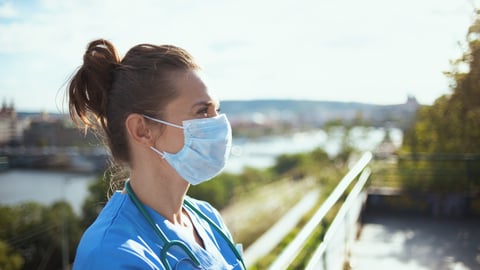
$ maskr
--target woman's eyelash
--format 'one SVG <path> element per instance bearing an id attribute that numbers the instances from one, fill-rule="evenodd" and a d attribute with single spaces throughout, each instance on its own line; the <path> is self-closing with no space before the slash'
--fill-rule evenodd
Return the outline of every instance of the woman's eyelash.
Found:
<path id="1" fill-rule="evenodd" d="M 200 114 L 203 114 L 208 113 L 208 107 L 206 107 L 201 109 L 196 113 Z"/>
<path id="2" fill-rule="evenodd" d="M 197 114 L 208 114 L 210 109 L 210 107 L 206 107 L 199 109 L 197 112 Z M 219 107 L 214 110 L 217 112 L 217 113 L 221 111 L 221 108 Z"/>

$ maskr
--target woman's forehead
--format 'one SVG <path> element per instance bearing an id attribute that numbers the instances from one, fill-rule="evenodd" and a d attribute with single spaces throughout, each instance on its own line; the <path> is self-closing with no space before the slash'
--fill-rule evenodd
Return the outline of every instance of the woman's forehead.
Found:
<path id="1" fill-rule="evenodd" d="M 168 107 L 175 107 L 179 106 L 184 108 L 189 106 L 190 108 L 202 105 L 212 105 L 219 106 L 219 100 L 211 94 L 207 86 L 200 76 L 199 77 L 196 71 L 187 71 L 185 73 L 175 77 L 174 82 L 175 87 L 178 92 L 178 97 L 171 101 Z"/>

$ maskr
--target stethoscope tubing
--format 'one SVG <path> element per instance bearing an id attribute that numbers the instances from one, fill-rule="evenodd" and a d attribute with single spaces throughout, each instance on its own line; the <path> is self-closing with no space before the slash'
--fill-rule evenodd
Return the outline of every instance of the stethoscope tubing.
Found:
<path id="1" fill-rule="evenodd" d="M 139 211 L 149 224 L 160 239 L 164 244 L 160 253 L 160 260 L 167 270 L 172 270 L 171 266 L 167 259 L 167 253 L 169 249 L 174 246 L 177 246 L 183 250 L 193 262 L 197 267 L 200 267 L 200 262 L 196 255 L 192 251 L 191 249 L 186 246 L 186 244 L 178 240 L 169 240 L 165 234 L 160 230 L 158 226 L 138 198 L 131 187 L 128 179 L 125 184 L 125 188 L 129 196 L 132 200 Z M 185 197 L 184 205 L 203 219 L 212 227 L 216 230 L 219 234 L 227 243 L 237 258 L 241 262 L 243 269 L 247 269 L 246 268 L 241 255 L 235 245 L 228 236 L 224 233 L 222 229 L 205 214 L 197 208 Z"/>

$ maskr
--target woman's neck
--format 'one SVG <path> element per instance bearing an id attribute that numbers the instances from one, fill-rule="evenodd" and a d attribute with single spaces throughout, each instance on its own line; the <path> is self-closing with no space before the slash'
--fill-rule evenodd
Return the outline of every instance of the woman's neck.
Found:
<path id="1" fill-rule="evenodd" d="M 189 184 L 177 175 L 156 174 L 150 173 L 149 175 L 148 171 L 138 171 L 132 170 L 130 177 L 130 184 L 134 192 L 141 202 L 154 210 L 168 220 L 173 224 L 180 225 L 185 223 L 185 216 L 182 210 L 183 201 L 188 189 Z"/>

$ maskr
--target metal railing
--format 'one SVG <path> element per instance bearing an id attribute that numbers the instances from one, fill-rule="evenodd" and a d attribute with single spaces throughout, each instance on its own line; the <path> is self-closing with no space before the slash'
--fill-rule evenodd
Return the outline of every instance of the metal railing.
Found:
<path id="1" fill-rule="evenodd" d="M 296 236 L 286 247 L 268 268 L 276 270 L 285 269 L 290 265 L 303 249 L 309 238 L 325 217 L 335 205 L 353 182 L 358 179 L 355 185 L 347 197 L 339 211 L 326 232 L 324 237 L 320 242 L 307 265 L 306 269 L 318 269 L 339 270 L 343 269 L 343 264 L 347 258 L 347 249 L 349 244 L 354 241 L 356 230 L 356 223 L 359 217 L 364 201 L 366 197 L 366 193 L 363 188 L 371 172 L 367 166 L 372 158 L 372 154 L 368 152 L 361 157 L 347 174 L 343 178 L 320 207 L 313 215 Z M 256 262 L 247 260 L 247 264 L 251 265 Z"/>
<path id="2" fill-rule="evenodd" d="M 363 171 L 354 187 L 351 191 L 325 234 L 324 238 L 310 259 L 305 270 L 320 270 L 318 269 L 339 270 L 344 269 L 344 263 L 348 261 L 348 250 L 355 240 L 357 230 L 356 226 L 364 204 L 367 198 L 367 193 L 365 189 L 363 189 L 370 175 L 370 170 L 367 166 Z"/>
<path id="3" fill-rule="evenodd" d="M 303 199 L 299 202 L 268 230 L 246 249 L 243 255 L 247 267 L 251 266 L 261 258 L 267 255 L 286 237 L 288 233 L 294 229 L 297 224 L 306 213 L 308 211 L 314 207 L 319 198 L 319 194 L 318 190 L 313 190 L 306 194 Z"/>

